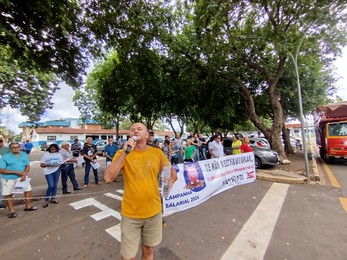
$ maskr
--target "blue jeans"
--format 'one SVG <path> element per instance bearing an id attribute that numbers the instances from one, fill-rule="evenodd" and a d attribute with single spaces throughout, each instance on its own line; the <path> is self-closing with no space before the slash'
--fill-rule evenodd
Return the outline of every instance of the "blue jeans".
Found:
<path id="1" fill-rule="evenodd" d="M 200 148 L 196 147 L 195 146 L 196 153 L 194 159 L 195 163 L 196 162 L 200 160 Z"/>
<path id="2" fill-rule="evenodd" d="M 201 156 L 202 160 L 205 160 L 206 158 L 206 148 L 204 147 L 202 148 L 201 149 Z"/>
<path id="3" fill-rule="evenodd" d="M 45 176 L 48 186 L 46 193 L 46 197 L 45 200 L 47 201 L 50 199 L 48 198 L 55 199 L 56 194 L 57 192 L 58 182 L 60 174 L 60 168 L 58 168 L 59 169 L 50 174 L 46 175 Z"/>
<path id="4" fill-rule="evenodd" d="M 98 180 L 98 173 L 97 169 L 92 168 L 91 164 L 91 163 L 86 162 L 85 165 L 85 169 L 84 184 L 87 185 L 89 184 L 89 175 L 91 167 L 93 170 L 95 182 L 96 185 L 99 181 Z"/>
<path id="5" fill-rule="evenodd" d="M 61 169 L 61 174 L 62 190 L 63 192 L 67 192 L 68 191 L 67 187 L 67 183 L 68 177 L 69 177 L 73 185 L 73 189 L 75 190 L 79 188 L 79 187 L 78 183 L 75 178 L 74 166 L 72 163 L 67 165 L 66 169 Z"/>

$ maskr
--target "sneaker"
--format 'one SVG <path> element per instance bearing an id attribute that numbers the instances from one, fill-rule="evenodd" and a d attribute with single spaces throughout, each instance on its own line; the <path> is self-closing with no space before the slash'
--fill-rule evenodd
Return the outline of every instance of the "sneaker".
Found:
<path id="1" fill-rule="evenodd" d="M 0 210 L 2 210 L 6 208 L 6 206 L 2 204 L 0 204 Z"/>

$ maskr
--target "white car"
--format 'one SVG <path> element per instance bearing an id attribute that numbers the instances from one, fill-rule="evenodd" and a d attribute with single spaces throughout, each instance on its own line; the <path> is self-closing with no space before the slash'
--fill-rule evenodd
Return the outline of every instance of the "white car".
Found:
<path id="1" fill-rule="evenodd" d="M 255 138 L 249 138 L 250 142 L 251 145 L 254 146 L 258 146 L 256 147 L 271 149 L 271 146 L 268 140 L 264 138 L 257 138 L 253 137 Z"/>
<path id="2" fill-rule="evenodd" d="M 104 156 L 105 150 L 104 152 L 105 148 L 105 147 L 108 143 L 108 141 L 106 140 L 100 140 L 95 143 L 97 150 L 97 154 L 100 154 Z"/>

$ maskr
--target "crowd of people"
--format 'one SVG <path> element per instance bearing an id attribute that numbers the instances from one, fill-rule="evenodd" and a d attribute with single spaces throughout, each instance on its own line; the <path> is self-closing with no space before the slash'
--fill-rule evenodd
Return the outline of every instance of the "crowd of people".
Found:
<path id="1" fill-rule="evenodd" d="M 87 138 L 86 143 L 82 146 L 77 138 L 71 145 L 69 141 L 62 141 L 60 150 L 57 144 L 53 143 L 45 147 L 45 152 L 40 161 L 40 167 L 42 167 L 47 184 L 47 188 L 43 205 L 43 208 L 47 208 L 50 203 L 55 204 L 60 203 L 56 198 L 59 180 L 61 178 L 62 194 L 70 194 L 71 192 L 68 188 L 68 179 L 70 179 L 74 191 L 82 190 L 88 187 L 89 183 L 89 179 L 90 169 L 93 169 L 94 177 L 94 182 L 97 186 L 102 184 L 98 176 L 98 163 L 96 159 L 97 151 L 96 147 L 92 142 L 92 138 Z M 30 164 L 29 155 L 32 149 L 32 144 L 28 141 L 24 144 L 25 150 L 21 144 L 17 142 L 11 142 L 8 148 L 4 145 L 4 141 L 0 138 L 0 175 L 1 179 L 0 186 L 0 209 L 8 208 L 8 218 L 15 218 L 17 215 L 13 206 L 13 193 L 17 182 L 23 182 L 27 180 L 26 184 L 23 190 L 26 204 L 25 211 L 33 211 L 38 209 L 30 205 L 31 191 L 30 178 L 27 177 L 30 170 Z M 110 164 L 113 157 L 119 148 L 117 144 L 113 142 L 113 138 L 109 138 L 108 143 L 105 147 L 106 165 Z M 75 168 L 79 163 L 84 164 L 85 169 L 84 180 L 84 186 L 80 185 L 76 179 L 75 172 Z M 2 204 L 2 195 L 5 198 L 7 205 Z"/>
<path id="2" fill-rule="evenodd" d="M 160 173 L 164 168 L 171 167 L 168 182 L 169 189 L 171 189 L 177 179 L 176 169 L 170 165 L 186 162 L 186 163 L 225 156 L 221 134 L 216 134 L 208 141 L 200 134 L 191 134 L 184 145 L 182 137 L 178 135 L 172 139 L 166 135 L 161 147 L 158 140 L 154 140 L 154 131 L 148 131 L 146 126 L 140 123 L 135 123 L 130 129 L 130 138 L 124 144 L 124 149 L 120 149 L 117 143 L 113 142 L 113 138 L 108 138 L 108 143 L 105 147 L 106 167 L 104 178 L 105 183 L 114 181 L 122 169 L 124 182 L 124 191 L 121 209 L 121 254 L 124 259 L 135 259 L 140 241 L 142 254 L 152 260 L 154 252 L 154 246 L 158 245 L 162 238 L 162 204 L 158 188 Z M 50 203 L 55 204 L 59 203 L 56 197 L 60 175 L 62 184 L 62 194 L 71 194 L 67 182 L 70 178 L 74 192 L 88 187 L 90 170 L 93 170 L 95 185 L 102 184 L 98 176 L 98 168 L 100 164 L 96 161 L 97 149 L 91 138 L 87 138 L 86 142 L 83 147 L 76 138 L 72 144 L 67 141 L 61 142 L 61 149 L 54 143 L 48 146 L 40 161 L 47 183 L 47 188 L 43 208 L 47 208 Z M 18 181 L 26 181 L 30 168 L 30 161 L 27 152 L 20 152 L 20 144 L 15 142 L 10 144 L 8 148 L 3 145 L 3 140 L 0 139 L 0 171 L 2 176 L 0 188 L 2 188 L 1 194 L 5 196 L 9 212 L 8 217 L 14 219 L 17 215 L 14 209 L 12 200 L 14 187 Z M 232 146 L 234 154 L 252 151 L 248 138 L 244 138 L 242 143 L 239 136 L 235 134 Z M 80 186 L 75 177 L 74 166 L 79 163 L 82 157 L 85 169 L 84 185 Z M 34 211 L 38 208 L 30 205 L 31 189 L 29 180 L 24 189 L 25 205 L 25 211 Z"/>
<path id="3" fill-rule="evenodd" d="M 208 141 L 202 134 L 192 133 L 188 136 L 186 140 L 183 140 L 181 136 L 177 134 L 174 138 L 170 139 L 170 137 L 166 135 L 161 147 L 158 140 L 154 138 L 154 132 L 150 131 L 147 140 L 147 145 L 157 148 L 161 149 L 165 155 L 172 164 L 176 164 L 185 162 L 189 163 L 212 158 L 217 158 L 225 156 L 223 143 L 222 136 L 218 134 L 213 135 Z M 249 137 L 243 137 L 240 133 L 235 133 L 233 137 L 232 144 L 232 154 L 237 154 L 254 151 L 249 143 Z"/>

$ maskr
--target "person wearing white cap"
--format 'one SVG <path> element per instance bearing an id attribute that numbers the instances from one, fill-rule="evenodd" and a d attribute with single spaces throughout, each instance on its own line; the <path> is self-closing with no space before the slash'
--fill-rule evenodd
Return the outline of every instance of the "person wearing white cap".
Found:
<path id="1" fill-rule="evenodd" d="M 73 156 L 73 155 L 69 148 L 70 144 L 68 141 L 64 141 L 60 144 L 62 145 L 62 149 L 59 151 L 63 159 L 64 164 L 60 167 L 61 169 L 61 174 L 62 190 L 63 194 L 69 194 L 71 193 L 68 189 L 67 181 L 68 177 L 69 177 L 73 185 L 73 188 L 76 192 L 76 190 L 80 190 L 84 189 L 80 187 L 75 177 L 74 166 L 74 162 L 77 162 L 77 158 Z"/>

